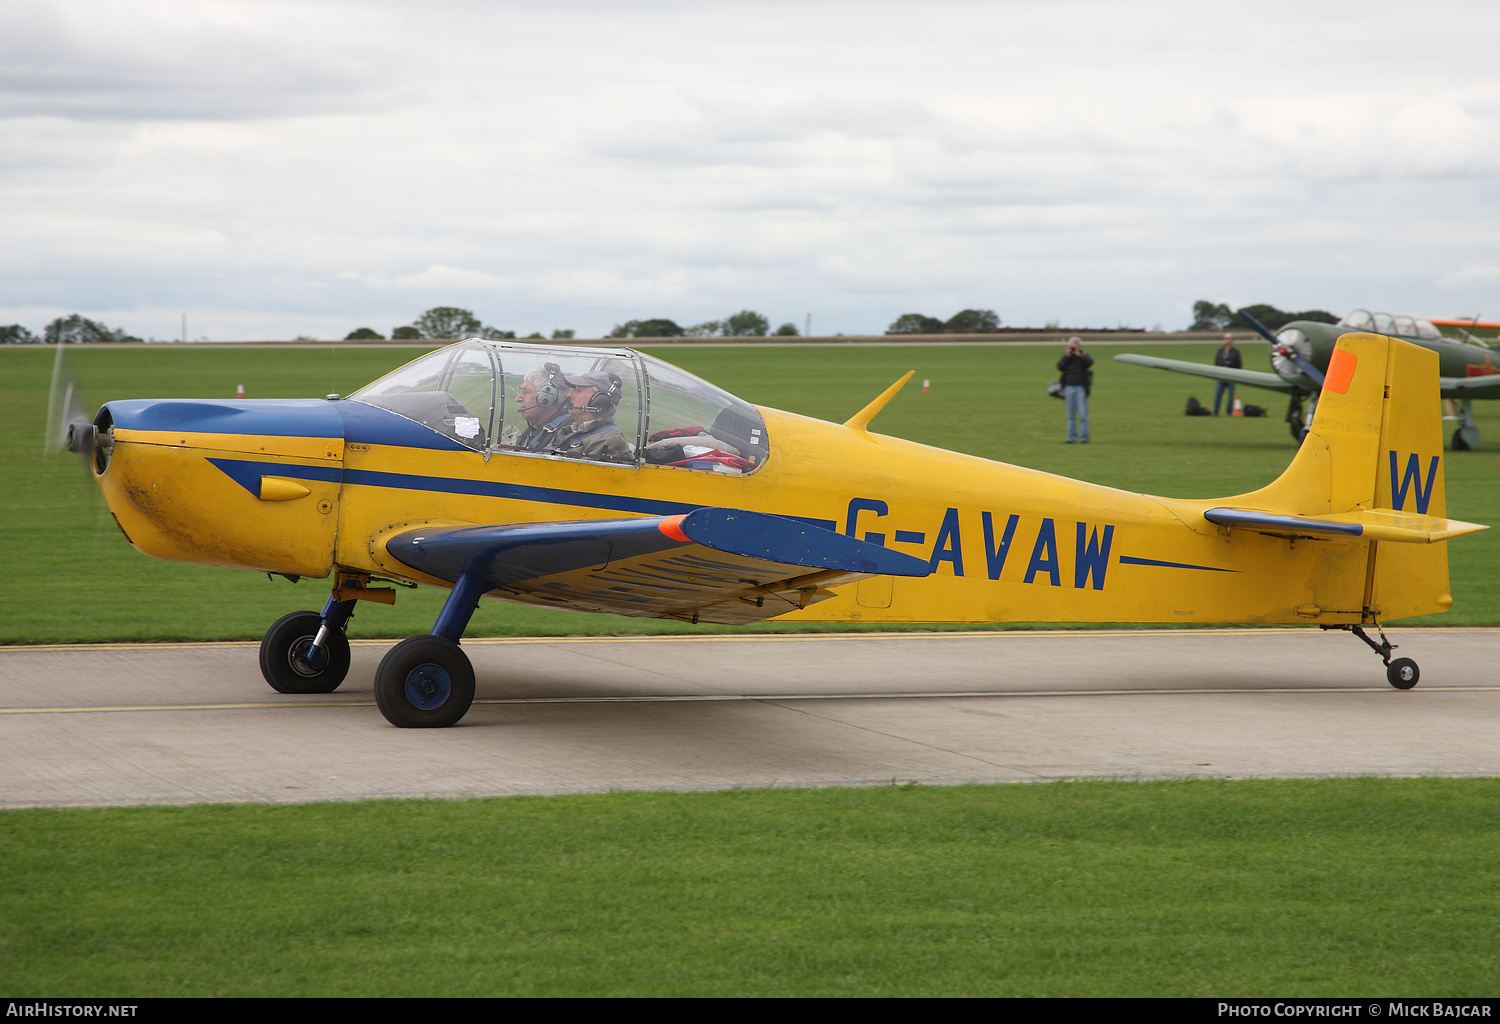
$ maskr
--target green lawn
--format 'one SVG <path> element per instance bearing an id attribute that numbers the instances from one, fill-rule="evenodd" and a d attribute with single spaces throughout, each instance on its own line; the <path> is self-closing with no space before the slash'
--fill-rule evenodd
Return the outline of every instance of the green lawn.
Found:
<path id="1" fill-rule="evenodd" d="M 628 794 L 466 801 L 6 812 L 0 820 L 0 990 L 9 996 L 978 995 L 1127 996 L 1493 996 L 1500 943 L 1500 779 L 1349 779 L 1313 781 L 1207 781 Z"/>
<path id="2" fill-rule="evenodd" d="M 1277 395 L 1242 390 L 1242 396 L 1271 410 L 1265 419 L 1191 419 L 1181 414 L 1189 393 L 1211 402 L 1213 383 L 1111 362 L 1119 347 L 1098 347 L 1090 446 L 1063 446 L 1063 405 L 1044 394 L 1060 349 L 1041 347 L 688 348 L 672 346 L 661 356 L 756 403 L 843 421 L 909 368 L 919 375 L 874 422 L 882 432 L 1132 490 L 1182 497 L 1228 495 L 1257 487 L 1279 475 L 1294 453 Z M 134 553 L 115 527 L 93 485 L 72 458 L 40 458 L 52 353 L 14 345 L 0 349 L 0 470 L 6 483 L 0 507 L 0 643 L 258 638 L 268 624 L 290 609 L 321 607 L 327 588 L 315 580 L 294 586 L 253 573 L 161 562 Z M 417 349 L 342 347 L 263 349 L 161 347 L 124 349 L 94 348 L 69 352 L 93 402 L 125 397 L 230 397 L 242 381 L 250 397 L 318 397 L 332 390 L 347 393 L 417 354 Z M 471 636 L 708 631 L 674 622 L 585 615 L 486 601 L 471 623 Z M 1453 611 L 1421 620 L 1435 624 L 1500 624 L 1500 530 L 1453 542 Z M 1446 459 L 1450 516 L 1493 525 L 1500 502 L 1500 407 L 1478 402 L 1487 448 Z M 355 637 L 410 636 L 430 630 L 445 593 L 427 589 L 401 593 L 396 608 L 362 605 L 349 630 Z M 1208 362 L 1214 346 L 1141 345 L 1132 350 Z M 1246 345 L 1246 363 L 1254 368 L 1264 359 L 1264 346 Z"/>

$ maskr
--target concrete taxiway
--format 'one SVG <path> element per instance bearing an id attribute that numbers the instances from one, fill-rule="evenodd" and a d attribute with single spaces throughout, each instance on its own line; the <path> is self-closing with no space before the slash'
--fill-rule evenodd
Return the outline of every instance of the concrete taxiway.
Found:
<path id="1" fill-rule="evenodd" d="M 914 782 L 1021 781 L 1079 777 L 1298 776 L 1361 774 L 1500 775 L 1500 629 L 1395 630 L 1390 638 L 1421 665 L 1422 682 L 1409 693 L 1388 686 L 1380 659 L 1350 635 L 1303 629 L 1264 629 L 465 640 L 479 680 L 476 703 L 460 726 L 444 730 L 399 730 L 387 725 L 374 704 L 370 680 L 390 641 L 354 642 L 351 675 L 339 692 L 317 696 L 276 695 L 260 679 L 255 643 L 0 648 L 0 807 L 468 796 L 655 788 L 675 789 Z"/>

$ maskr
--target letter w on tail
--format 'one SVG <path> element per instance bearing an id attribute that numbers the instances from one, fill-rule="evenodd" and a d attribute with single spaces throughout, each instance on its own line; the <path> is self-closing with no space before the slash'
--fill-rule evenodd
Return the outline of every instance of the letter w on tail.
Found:
<path id="1" fill-rule="evenodd" d="M 1412 453 L 1408 460 L 1404 475 L 1399 472 L 1397 452 L 1391 450 L 1389 454 L 1392 501 L 1393 508 L 1399 511 L 1403 510 L 1408 490 L 1411 487 L 1415 492 L 1416 509 L 1419 514 L 1426 514 L 1433 493 L 1440 456 L 1432 456 L 1424 485 L 1421 479 L 1419 457 L 1416 453 Z"/>

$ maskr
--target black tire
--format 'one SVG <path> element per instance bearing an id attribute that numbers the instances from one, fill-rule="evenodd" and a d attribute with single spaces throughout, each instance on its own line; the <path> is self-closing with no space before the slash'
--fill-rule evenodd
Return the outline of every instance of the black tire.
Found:
<path id="1" fill-rule="evenodd" d="M 381 712 L 391 724 L 403 728 L 440 728 L 456 724 L 469 709 L 475 695 L 475 676 L 469 659 L 456 643 L 435 635 L 409 638 L 391 649 L 381 662 L 375 677 L 375 695 Z"/>
<path id="2" fill-rule="evenodd" d="M 1392 661 L 1387 668 L 1387 674 L 1388 680 L 1393 687 L 1404 690 L 1414 687 L 1420 679 L 1420 673 L 1416 662 L 1408 658 L 1399 658 Z"/>
<path id="3" fill-rule="evenodd" d="M 321 668 L 314 668 L 299 656 L 312 644 L 321 626 L 321 614 L 311 611 L 301 611 L 288 614 L 275 622 L 264 635 L 260 649 L 260 665 L 263 676 L 273 689 L 281 693 L 296 694 L 328 693 L 334 691 L 346 677 L 350 664 L 350 647 L 342 630 L 331 629 L 325 638 L 326 661 Z"/>
<path id="4" fill-rule="evenodd" d="M 1457 428 L 1452 436 L 1451 445 L 1452 450 L 1457 451 L 1465 451 L 1472 450 L 1471 446 L 1465 436 L 1463 428 Z"/>

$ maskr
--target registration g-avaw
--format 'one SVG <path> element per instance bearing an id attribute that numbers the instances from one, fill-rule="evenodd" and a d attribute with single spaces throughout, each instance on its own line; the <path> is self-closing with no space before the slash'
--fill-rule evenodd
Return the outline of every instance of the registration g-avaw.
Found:
<path id="1" fill-rule="evenodd" d="M 1355 332 L 1337 338 L 1306 439 L 1282 477 L 1253 492 L 1212 500 L 1181 500 L 1136 494 L 912 443 L 868 429 L 910 373 L 841 425 L 751 405 L 654 357 L 630 350 L 469 341 L 429 353 L 345 399 L 223 401 L 125 400 L 70 418 L 67 446 L 87 457 L 121 531 L 148 556 L 332 581 L 321 611 L 294 611 L 268 628 L 259 653 L 264 678 L 280 692 L 332 692 L 351 664 L 344 630 L 358 602 L 393 603 L 396 582 L 451 590 L 430 634 L 397 643 L 378 666 L 374 685 L 381 712 L 398 727 L 452 726 L 472 702 L 476 677 L 459 641 L 482 597 L 581 610 L 702 622 L 923 622 L 1304 623 L 1354 631 L 1383 658 L 1391 684 L 1404 689 L 1418 682 L 1417 665 L 1367 636 L 1364 627 L 1450 608 L 1447 540 L 1484 527 L 1446 519 L 1437 353 L 1390 337 Z M 520 394 L 529 370 L 563 396 L 568 380 L 619 380 L 611 410 L 620 434 L 609 453 L 529 447 Z"/>

